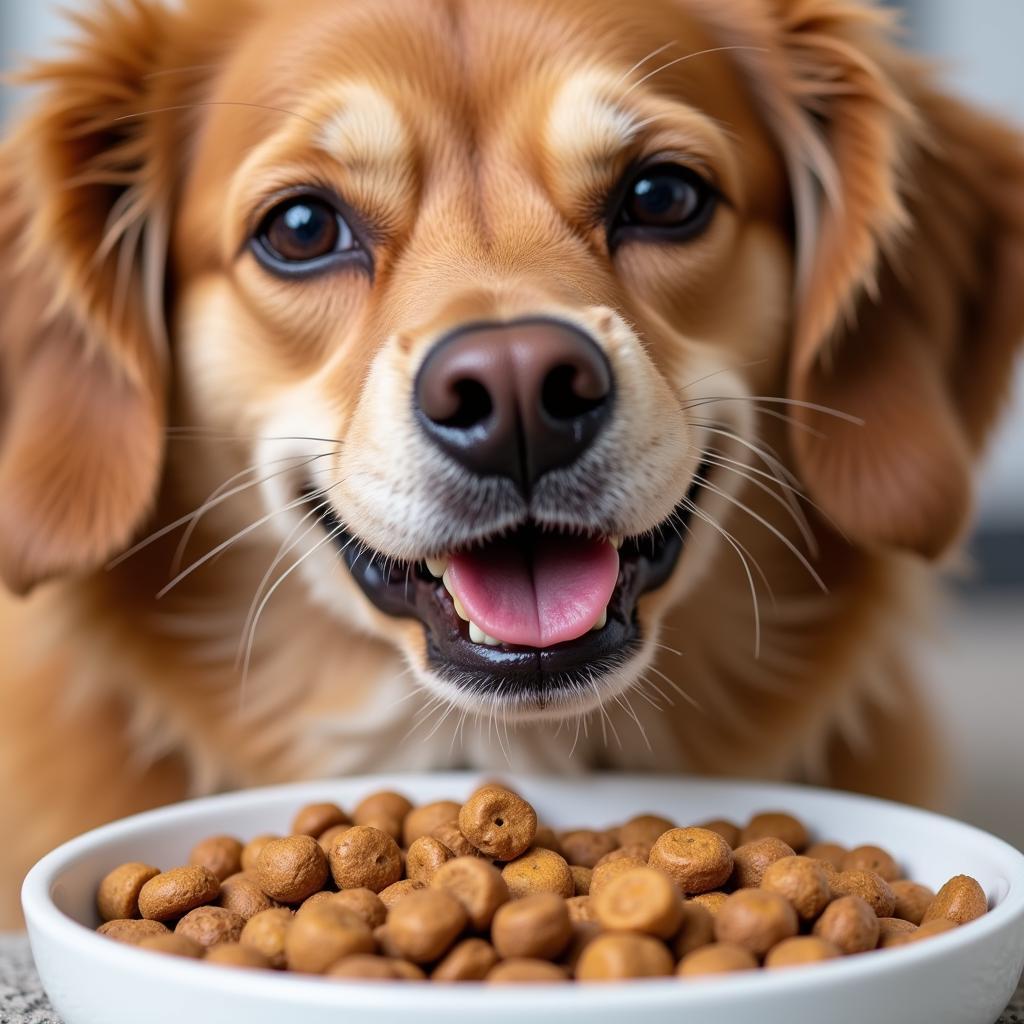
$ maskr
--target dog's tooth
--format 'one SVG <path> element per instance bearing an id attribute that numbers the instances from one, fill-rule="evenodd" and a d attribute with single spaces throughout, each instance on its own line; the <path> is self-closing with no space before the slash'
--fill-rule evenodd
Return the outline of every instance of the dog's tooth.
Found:
<path id="1" fill-rule="evenodd" d="M 487 645 L 492 647 L 501 645 L 502 641 L 488 634 L 484 634 L 484 640 L 483 642 Z"/>
<path id="2" fill-rule="evenodd" d="M 604 628 L 607 623 L 607 607 L 605 607 L 597 620 L 591 628 L 591 631 L 598 631 Z"/>
<path id="3" fill-rule="evenodd" d="M 623 537 L 620 535 L 613 535 L 608 538 L 611 545 L 617 550 L 621 549 L 623 542 Z"/>
<path id="4" fill-rule="evenodd" d="M 485 643 L 487 634 L 475 623 L 471 619 L 469 622 L 469 638 L 474 643 L 481 644 Z"/>
<path id="5" fill-rule="evenodd" d="M 448 560 L 447 555 L 439 558 L 427 558 L 425 562 L 429 572 L 436 578 L 443 578 L 448 566 Z"/>
<path id="6" fill-rule="evenodd" d="M 456 614 L 464 621 L 470 621 L 470 618 L 466 610 L 458 598 L 453 594 L 451 595 Z"/>

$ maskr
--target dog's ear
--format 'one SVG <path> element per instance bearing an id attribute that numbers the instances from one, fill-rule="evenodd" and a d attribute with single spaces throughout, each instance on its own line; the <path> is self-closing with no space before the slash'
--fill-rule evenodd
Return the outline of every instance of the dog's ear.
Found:
<path id="1" fill-rule="evenodd" d="M 970 514 L 973 464 L 1008 389 L 1015 351 L 1024 331 L 1024 141 L 1009 128 L 936 90 L 926 67 L 894 45 L 890 14 L 853 0 L 768 0 L 773 45 L 747 56 L 789 165 L 795 200 L 798 290 L 789 397 L 840 410 L 863 421 L 862 426 L 799 407 L 788 410 L 796 420 L 790 437 L 799 473 L 812 496 L 854 542 L 867 546 L 903 548 L 936 558 L 958 538 Z"/>
<path id="2" fill-rule="evenodd" d="M 161 3 L 133 0 L 124 4 L 102 3 L 94 19 L 79 18 L 80 38 L 66 58 L 37 67 L 25 77 L 40 91 L 35 105 L 0 149 L 0 576 L 13 591 L 24 592 L 48 577 L 92 569 L 129 540 L 151 509 L 161 473 L 164 434 L 167 353 L 164 326 L 165 259 L 169 216 L 181 138 L 182 76 L 164 73 L 178 25 Z"/>

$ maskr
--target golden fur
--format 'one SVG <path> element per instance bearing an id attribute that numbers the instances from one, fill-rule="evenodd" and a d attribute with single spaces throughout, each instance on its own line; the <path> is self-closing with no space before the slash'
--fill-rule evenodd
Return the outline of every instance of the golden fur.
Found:
<path id="1" fill-rule="evenodd" d="M 938 91 L 927 68 L 895 46 L 888 16 L 851 0 L 345 0 L 190 0 L 172 11 L 153 0 L 98 0 L 69 56 L 33 70 L 39 101 L 0 148 L 0 382 L 0 573 L 14 595 L 1 604 L 0 749 L 3 915 L 14 918 L 16 881 L 35 857 L 77 831 L 143 807 L 214 789 L 379 768 L 633 768 L 797 778 L 928 803 L 940 790 L 939 748 L 913 665 L 913 635 L 926 618 L 937 560 L 953 549 L 969 517 L 972 468 L 1002 400 L 1024 321 L 1024 149 L 1011 130 Z M 292 498 L 307 473 L 366 544 L 393 558 L 421 558 L 459 543 L 445 506 L 461 483 L 418 435 L 407 411 L 409 383 L 432 340 L 467 319 L 556 313 L 591 330 L 619 378 L 621 413 L 601 444 L 601 478 L 576 498 L 623 534 L 643 533 L 670 514 L 695 471 L 697 447 L 716 449 L 718 465 L 671 582 L 639 603 L 646 644 L 590 702 L 552 711 L 577 725 L 463 706 L 424 668 L 423 628 L 374 611 Z M 268 278 L 242 246 L 266 198 L 286 185 L 316 183 L 335 188 L 373 229 L 375 276 L 333 275 L 300 285 Z M 707 170 L 729 198 L 706 234 L 682 246 L 627 245 L 611 259 L 592 213 L 633 158 L 663 152 Z M 201 506 L 220 487 L 222 495 L 191 520 L 182 566 L 217 551 L 164 595 L 181 532 L 170 530 L 108 571 L 107 562 Z"/>

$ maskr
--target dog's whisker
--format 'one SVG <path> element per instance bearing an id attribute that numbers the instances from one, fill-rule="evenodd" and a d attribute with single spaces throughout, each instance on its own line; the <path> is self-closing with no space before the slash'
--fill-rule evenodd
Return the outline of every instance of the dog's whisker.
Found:
<path id="1" fill-rule="evenodd" d="M 125 121 L 162 113 L 182 111 L 203 107 L 218 106 L 238 107 L 285 114 L 304 121 L 315 128 L 319 127 L 316 122 L 302 114 L 283 108 L 274 106 L 242 101 L 208 101 L 196 101 L 184 104 L 178 104 L 138 111 L 106 119 L 106 124 L 111 125 Z"/>
<path id="2" fill-rule="evenodd" d="M 672 40 L 661 45 L 650 52 L 633 65 L 616 80 L 616 85 L 620 85 L 634 73 L 650 60 L 659 55 L 674 45 L 677 45 L 676 41 Z"/>
<path id="3" fill-rule="evenodd" d="M 866 425 L 863 418 L 832 407 L 806 401 L 777 396 L 743 395 L 725 395 L 721 396 L 702 396 L 684 404 L 687 409 L 707 404 L 735 401 L 740 401 L 777 404 L 810 410 L 860 426 Z"/>
<path id="4" fill-rule="evenodd" d="M 765 52 L 764 48 L 746 45 L 728 45 L 708 48 L 681 56 L 665 63 L 644 75 L 625 90 L 624 95 L 628 95 L 637 88 L 655 76 L 671 67 L 701 56 L 728 51 L 743 50 Z"/>
<path id="5" fill-rule="evenodd" d="M 247 442 L 280 441 L 301 441 L 322 443 L 332 445 L 339 451 L 342 446 L 342 441 L 336 438 L 332 438 L 309 435 L 264 435 L 223 431 L 211 428 L 188 426 L 166 427 L 165 432 L 171 440 L 193 441 L 197 442 L 208 441 L 243 441 Z"/>
<path id="6" fill-rule="evenodd" d="M 704 714 L 705 710 L 698 700 L 685 690 L 665 673 L 655 665 L 648 666 L 649 671 L 653 671 L 677 694 L 688 704 L 700 713 Z"/>
<path id="7" fill-rule="evenodd" d="M 654 752 L 645 728 L 641 722 L 626 694 L 623 693 L 615 695 L 614 700 L 622 708 L 635 724 L 649 752 Z"/>

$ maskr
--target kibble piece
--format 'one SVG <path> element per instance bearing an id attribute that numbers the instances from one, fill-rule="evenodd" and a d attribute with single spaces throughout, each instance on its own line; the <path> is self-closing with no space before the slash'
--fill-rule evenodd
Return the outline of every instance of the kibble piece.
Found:
<path id="1" fill-rule="evenodd" d="M 351 820 L 338 804 L 331 802 L 305 804 L 297 813 L 292 821 L 291 830 L 292 834 L 306 835 L 315 838 L 319 837 L 330 828 L 352 824 Z"/>
<path id="2" fill-rule="evenodd" d="M 843 861 L 848 852 L 847 848 L 834 842 L 819 842 L 811 845 L 804 852 L 805 856 L 828 863 L 837 871 L 842 870 Z"/>
<path id="3" fill-rule="evenodd" d="M 714 942 L 714 922 L 712 914 L 703 906 L 693 901 L 687 901 L 682 904 L 682 916 L 680 925 L 671 943 L 672 950 L 679 961 L 695 950 Z"/>
<path id="4" fill-rule="evenodd" d="M 880 931 L 879 919 L 872 908 L 861 897 L 851 895 L 838 898 L 829 904 L 814 925 L 813 934 L 833 944 L 846 956 L 876 949 Z"/>
<path id="5" fill-rule="evenodd" d="M 880 948 L 888 948 L 893 937 L 917 930 L 917 926 L 905 920 L 895 917 L 878 918 L 879 932 L 879 937 L 877 945 Z"/>
<path id="6" fill-rule="evenodd" d="M 638 868 L 621 875 L 612 881 L 595 896 L 593 902 L 597 919 L 606 930 L 644 933 L 663 939 L 670 939 L 678 930 L 683 916 L 683 902 L 677 886 L 666 874 L 653 868 Z"/>
<path id="7" fill-rule="evenodd" d="M 601 857 L 593 867 L 596 868 L 616 860 L 630 858 L 646 864 L 649 858 L 653 843 L 633 842 L 624 846 L 620 846 Z"/>
<path id="8" fill-rule="evenodd" d="M 102 921 L 135 918 L 139 916 L 138 900 L 140 891 L 146 883 L 160 874 L 159 868 L 138 862 L 130 862 L 121 865 L 110 872 L 102 879 L 97 892 L 97 908 Z"/>
<path id="9" fill-rule="evenodd" d="M 766 837 L 745 843 L 733 850 L 734 869 L 729 883 L 735 888 L 755 888 L 760 886 L 765 871 L 769 865 L 785 857 L 793 856 L 796 851 L 782 840 L 772 837 Z"/>
<path id="10" fill-rule="evenodd" d="M 401 957 L 391 957 L 390 960 L 392 966 L 400 980 L 411 981 L 424 981 L 428 979 L 425 970 L 419 966 Z"/>
<path id="11" fill-rule="evenodd" d="M 567 946 L 572 934 L 571 922 L 565 900 L 552 893 L 539 893 L 504 904 L 495 913 L 492 925 L 491 940 L 498 955 L 504 959 L 515 958 L 535 958 L 551 960 L 557 958 Z"/>
<path id="12" fill-rule="evenodd" d="M 763 957 L 772 946 L 798 933 L 798 920 L 796 912 L 788 900 L 776 893 L 761 889 L 751 889 L 736 891 L 726 899 L 714 920 L 716 941 L 743 946 L 756 957 Z"/>
<path id="13" fill-rule="evenodd" d="M 680 977 L 688 978 L 756 969 L 759 965 L 753 954 L 745 948 L 734 944 L 718 942 L 706 945 L 685 955 L 677 967 L 676 974 Z"/>
<path id="14" fill-rule="evenodd" d="M 663 942 L 648 935 L 623 933 L 604 933 L 588 943 L 580 955 L 576 965 L 575 976 L 579 981 L 610 981 L 634 978 L 670 976 L 674 966 L 673 960 Z"/>
<path id="15" fill-rule="evenodd" d="M 448 861 L 435 872 L 430 883 L 431 889 L 440 889 L 451 893 L 462 905 L 468 916 L 470 924 L 475 931 L 483 931 L 489 927 L 497 909 L 509 900 L 510 894 L 502 873 L 486 861 L 471 856 Z"/>
<path id="16" fill-rule="evenodd" d="M 770 969 L 794 967 L 838 958 L 841 954 L 839 949 L 828 941 L 816 936 L 798 936 L 784 940 L 768 951 L 763 965 Z"/>
<path id="17" fill-rule="evenodd" d="M 201 906 L 191 911 L 182 918 L 175 927 L 175 933 L 190 938 L 205 949 L 227 942 L 238 942 L 246 922 L 239 915 L 222 907 L 210 906 Z"/>
<path id="18" fill-rule="evenodd" d="M 292 912 L 286 908 L 273 908 L 255 915 L 246 922 L 239 938 L 241 944 L 261 954 L 272 968 L 282 969 L 285 965 L 285 937 L 293 919 Z"/>
<path id="19" fill-rule="evenodd" d="M 217 835 L 202 840 L 193 847 L 189 856 L 189 864 L 206 866 L 221 882 L 242 870 L 241 859 L 243 844 L 235 837 L 224 835 Z"/>
<path id="20" fill-rule="evenodd" d="M 268 842 L 261 851 L 256 864 L 256 871 L 259 885 L 268 896 L 283 903 L 299 903 L 322 888 L 328 877 L 327 858 L 315 838 L 305 835 L 294 835 Z"/>
<path id="21" fill-rule="evenodd" d="M 243 846 L 240 860 L 243 871 L 255 871 L 257 860 L 264 847 L 268 843 L 281 837 L 275 834 L 267 833 L 256 836 Z"/>
<path id="22" fill-rule="evenodd" d="M 580 921 L 596 921 L 596 914 L 594 908 L 593 901 L 590 895 L 582 895 L 568 898 L 565 902 L 571 922 Z"/>
<path id="23" fill-rule="evenodd" d="M 458 820 L 459 830 L 476 848 L 488 856 L 503 861 L 511 861 L 529 849 L 535 838 L 538 818 L 532 806 L 512 791 L 496 786 L 486 786 L 473 793 L 460 810 Z"/>
<path id="24" fill-rule="evenodd" d="M 394 961 L 390 958 L 374 954 L 356 954 L 341 958 L 325 972 L 325 976 L 330 978 L 368 980 L 393 981 L 404 980 L 404 976 L 395 968 Z"/>
<path id="25" fill-rule="evenodd" d="M 295 914 L 305 913 L 310 908 L 319 904 L 333 900 L 333 898 L 339 894 L 329 890 L 321 890 L 308 897 L 298 906 L 294 910 Z"/>
<path id="26" fill-rule="evenodd" d="M 741 832 L 740 841 L 742 845 L 756 840 L 769 837 L 779 839 L 799 854 L 810 844 L 809 835 L 803 823 L 793 816 L 784 812 L 763 812 L 753 816 Z"/>
<path id="27" fill-rule="evenodd" d="M 884 948 L 889 949 L 924 940 L 955 929 L 957 925 L 949 919 L 942 918 L 930 921 L 921 925 L 899 933 L 891 933 L 886 939 Z"/>
<path id="28" fill-rule="evenodd" d="M 379 896 L 366 888 L 344 890 L 337 893 L 329 894 L 329 900 L 354 912 L 364 921 L 371 930 L 385 923 L 387 915 L 387 908 Z"/>
<path id="29" fill-rule="evenodd" d="M 422 890 L 426 888 L 423 882 L 412 879 L 401 879 L 384 888 L 378 895 L 382 903 L 388 910 L 400 901 L 412 893 Z"/>
<path id="30" fill-rule="evenodd" d="M 719 888 L 727 881 L 733 871 L 733 853 L 728 843 L 716 832 L 699 828 L 670 829 L 657 840 L 651 850 L 649 861 L 650 865 L 668 874 L 685 894 L 699 894 Z"/>
<path id="31" fill-rule="evenodd" d="M 538 824 L 533 846 L 549 849 L 564 856 L 564 852 L 561 847 L 561 844 L 555 832 L 550 826 Z"/>
<path id="32" fill-rule="evenodd" d="M 717 819 L 717 818 L 698 824 L 697 827 L 716 832 L 723 837 L 730 847 L 734 848 L 740 845 L 740 836 L 741 830 L 735 823 L 726 819 Z"/>
<path id="33" fill-rule="evenodd" d="M 600 926 L 596 921 L 585 921 L 573 920 L 572 925 L 572 934 L 568 945 L 560 958 L 560 962 L 567 967 L 571 974 L 575 974 L 576 965 L 584 949 L 602 933 Z"/>
<path id="34" fill-rule="evenodd" d="M 256 914 L 273 907 L 274 903 L 264 892 L 257 882 L 244 873 L 240 873 L 223 881 L 216 905 L 236 913 L 246 921 Z"/>
<path id="35" fill-rule="evenodd" d="M 432 831 L 431 836 L 439 841 L 444 845 L 457 857 L 469 856 L 484 857 L 483 853 L 474 846 L 463 834 L 460 829 L 457 821 L 450 821 L 439 825 Z"/>
<path id="36" fill-rule="evenodd" d="M 168 932 L 162 934 L 155 934 L 142 939 L 138 944 L 140 948 L 169 955 L 192 959 L 202 958 L 204 951 L 203 947 L 187 936 Z"/>
<path id="37" fill-rule="evenodd" d="M 438 840 L 429 836 L 422 836 L 411 844 L 406 853 L 406 874 L 408 878 L 428 884 L 433 875 L 440 866 L 453 858 L 452 852 Z"/>
<path id="38" fill-rule="evenodd" d="M 939 889 L 922 918 L 922 925 L 941 919 L 946 919 L 958 925 L 977 919 L 987 912 L 987 898 L 981 886 L 973 877 L 958 874 L 948 881 Z"/>
<path id="39" fill-rule="evenodd" d="M 350 824 L 339 824 L 329 828 L 317 837 L 318 843 L 325 854 L 329 857 L 331 847 L 337 838 L 353 826 Z"/>
<path id="40" fill-rule="evenodd" d="M 489 984 L 528 983 L 532 984 L 566 982 L 569 976 L 564 968 L 543 960 L 515 958 L 503 961 L 494 966 L 484 980 Z"/>
<path id="41" fill-rule="evenodd" d="M 887 882 L 874 872 L 861 870 L 839 871 L 829 882 L 833 897 L 844 895 L 854 895 L 859 896 L 872 907 L 878 917 L 892 917 L 895 906 L 895 897 Z"/>
<path id="42" fill-rule="evenodd" d="M 395 840 L 385 832 L 374 827 L 357 825 L 347 830 L 336 839 L 329 853 L 330 871 L 339 889 L 366 888 L 378 893 L 402 877 L 402 863 L 401 852 Z"/>
<path id="43" fill-rule="evenodd" d="M 666 832 L 676 827 L 675 822 L 662 816 L 651 814 L 640 814 L 630 819 L 616 830 L 618 841 L 621 846 L 627 846 L 636 843 L 640 843 L 650 847 Z"/>
<path id="44" fill-rule="evenodd" d="M 608 832 L 582 829 L 562 833 L 560 841 L 563 855 L 570 865 L 592 868 L 606 855 L 616 849 L 620 845 L 615 836 Z"/>
<path id="45" fill-rule="evenodd" d="M 729 894 L 721 890 L 717 890 L 709 893 L 700 894 L 691 898 L 690 902 L 703 908 L 709 912 L 713 917 L 717 915 Z"/>
<path id="46" fill-rule="evenodd" d="M 589 895 L 590 888 L 593 872 L 592 868 L 575 865 L 570 865 L 570 869 L 573 879 L 575 896 Z"/>
<path id="47" fill-rule="evenodd" d="M 616 857 L 614 853 L 603 859 L 592 871 L 589 891 L 589 895 L 594 896 L 614 879 L 627 872 L 636 868 L 648 866 L 647 859 L 633 856 Z"/>
<path id="48" fill-rule="evenodd" d="M 925 913 L 935 898 L 935 893 L 927 886 L 905 879 L 890 882 L 890 886 L 896 901 L 894 916 L 901 918 L 915 924 L 920 924 Z"/>
<path id="49" fill-rule="evenodd" d="M 116 941 L 132 945 L 139 945 L 143 940 L 151 937 L 169 934 L 167 927 L 158 921 L 152 920 L 127 919 L 107 921 L 97 929 L 98 933 Z"/>
<path id="50" fill-rule="evenodd" d="M 768 866 L 763 876 L 761 887 L 784 896 L 793 906 L 802 921 L 811 921 L 818 917 L 832 899 L 828 876 L 816 860 L 795 855 L 777 861 Z"/>
<path id="51" fill-rule="evenodd" d="M 892 855 L 878 846 L 870 845 L 862 845 L 851 850 L 847 853 L 839 867 L 840 871 L 855 870 L 866 870 L 873 871 L 886 881 L 891 883 L 901 877 L 901 871 Z"/>
<path id="52" fill-rule="evenodd" d="M 268 969 L 270 964 L 267 958 L 251 947 L 244 946 L 236 942 L 225 942 L 211 948 L 206 952 L 205 962 L 230 967 L 248 969 Z"/>
<path id="53" fill-rule="evenodd" d="M 158 874 L 143 885 L 139 893 L 138 902 L 140 912 L 144 918 L 159 921 L 166 921 L 182 917 L 195 908 L 212 902 L 219 896 L 220 882 L 207 868 L 196 865 L 189 865 Z"/>
<path id="54" fill-rule="evenodd" d="M 354 912 L 331 902 L 317 905 L 294 917 L 285 934 L 285 957 L 289 970 L 320 975 L 340 959 L 350 955 L 375 952 L 374 936 L 363 920 Z"/>
<path id="55" fill-rule="evenodd" d="M 392 791 L 380 791 L 369 795 L 356 806 L 352 818 L 357 825 L 375 827 L 389 834 L 397 841 L 402 838 L 405 818 L 412 809 L 412 803 L 403 795 Z"/>
<path id="56" fill-rule="evenodd" d="M 435 961 L 446 953 L 467 926 L 467 915 L 460 902 L 451 894 L 441 889 L 426 889 L 409 895 L 390 909 L 386 925 L 391 944 L 401 956 L 419 964 Z"/>
<path id="57" fill-rule="evenodd" d="M 482 938 L 467 938 L 456 944 L 437 965 L 431 974 L 431 980 L 444 982 L 461 981 L 482 981 L 498 961 L 498 956 L 492 945 Z"/>
<path id="58" fill-rule="evenodd" d="M 553 892 L 565 898 L 573 896 L 575 891 L 572 874 L 568 864 L 563 857 L 547 849 L 535 848 L 504 866 L 501 873 L 511 896 L 514 899 L 540 892 Z"/>
<path id="59" fill-rule="evenodd" d="M 424 835 L 431 835 L 435 828 L 446 823 L 457 821 L 461 805 L 453 801 L 441 800 L 413 808 L 406 816 L 403 822 L 403 833 L 402 842 L 408 848 L 414 841 Z"/>

